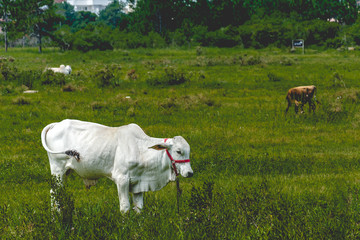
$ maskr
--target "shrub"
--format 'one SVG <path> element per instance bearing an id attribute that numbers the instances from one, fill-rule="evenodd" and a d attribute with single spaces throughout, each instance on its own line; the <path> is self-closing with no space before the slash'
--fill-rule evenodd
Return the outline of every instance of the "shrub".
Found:
<path id="1" fill-rule="evenodd" d="M 197 46 L 199 47 L 196 47 L 196 54 L 197 56 L 201 56 L 203 53 L 203 48 L 201 46 Z"/>
<path id="2" fill-rule="evenodd" d="M 2 95 L 6 95 L 14 93 L 15 91 L 13 87 L 9 85 L 6 86 L 0 85 L 0 94 Z"/>
<path id="3" fill-rule="evenodd" d="M 267 75 L 269 79 L 269 81 L 273 82 L 277 82 L 282 81 L 282 77 L 279 76 L 273 73 L 268 73 Z"/>
<path id="4" fill-rule="evenodd" d="M 135 69 L 131 69 L 131 70 L 127 72 L 127 78 L 132 80 L 136 80 L 138 78 L 138 74 L 136 74 L 136 70 Z"/>
<path id="5" fill-rule="evenodd" d="M 31 103 L 30 100 L 22 96 L 18 97 L 14 99 L 13 100 L 13 104 L 20 105 L 29 105 Z"/>
<path id="6" fill-rule="evenodd" d="M 75 34 L 71 33 L 70 27 L 67 25 L 63 25 L 61 28 L 54 32 L 53 36 L 53 40 L 60 48 L 60 49 L 64 51 L 69 49 L 72 48 L 73 43 L 74 39 L 73 37 L 74 35 Z"/>
<path id="7" fill-rule="evenodd" d="M 166 42 L 165 42 L 164 38 L 161 37 L 161 35 L 155 32 L 150 32 L 147 37 L 147 41 L 146 46 L 150 48 L 162 48 L 166 46 Z"/>
<path id="8" fill-rule="evenodd" d="M 250 66 L 255 65 L 263 63 L 262 62 L 261 58 L 258 56 L 250 56 L 246 58 L 244 62 L 243 60 L 243 65 L 247 65 Z"/>
<path id="9" fill-rule="evenodd" d="M 18 72 L 18 69 L 15 67 L 11 65 L 6 61 L 2 61 L 1 63 L 0 61 L 0 72 L 3 77 L 3 80 L 8 81 L 12 81 L 16 80 Z"/>
<path id="10" fill-rule="evenodd" d="M 338 72 L 334 72 L 332 79 L 333 81 L 333 87 L 342 87 L 346 88 L 345 82 L 342 75 L 341 76 Z"/>
<path id="11" fill-rule="evenodd" d="M 95 73 L 95 78 L 99 87 L 103 87 L 116 86 L 117 84 L 113 70 L 108 66 L 105 66 L 105 68 L 101 69 L 96 72 Z"/>
<path id="12" fill-rule="evenodd" d="M 71 84 L 66 84 L 68 85 L 64 85 L 62 88 L 62 91 L 65 92 L 72 92 L 76 91 L 76 87 Z"/>
<path id="13" fill-rule="evenodd" d="M 282 57 L 284 58 L 281 58 L 280 63 L 281 65 L 286 66 L 292 66 L 294 63 L 295 62 L 291 59 L 286 57 Z"/>
<path id="14" fill-rule="evenodd" d="M 95 101 L 96 102 L 91 103 L 91 109 L 94 110 L 98 110 L 102 109 L 106 107 L 106 104 L 104 103 L 99 102 Z"/>
<path id="15" fill-rule="evenodd" d="M 188 43 L 187 39 L 185 35 L 181 29 L 177 29 L 176 31 L 170 34 L 170 36 L 171 44 L 175 46 L 183 46 L 187 43 Z"/>
<path id="16" fill-rule="evenodd" d="M 18 83 L 19 85 L 23 85 L 31 89 L 32 88 L 33 88 L 35 82 L 37 82 L 41 77 L 41 71 L 29 70 L 27 71 L 23 71 L 19 72 L 17 79 L 18 79 Z"/>
<path id="17" fill-rule="evenodd" d="M 279 38 L 278 33 L 278 31 L 274 29 L 273 28 L 271 25 L 263 25 L 260 27 L 261 26 L 257 26 L 259 27 L 254 33 L 252 37 L 253 37 L 253 42 L 255 42 L 255 46 L 253 47 L 259 48 L 263 48 L 275 43 Z"/>
<path id="18" fill-rule="evenodd" d="M 41 76 L 41 84 L 44 85 L 58 85 L 60 86 L 65 85 L 65 75 L 61 73 L 56 73 L 50 70 L 46 70 Z"/>
<path id="19" fill-rule="evenodd" d="M 202 45 L 203 46 L 207 46 L 207 42 L 206 35 L 208 31 L 207 27 L 205 26 L 195 26 L 193 29 L 193 33 L 194 33 L 192 38 L 193 40 L 194 41 Z"/>
<path id="20" fill-rule="evenodd" d="M 306 31 L 306 36 L 305 40 L 307 45 L 317 45 L 321 46 L 326 44 L 326 41 L 329 41 L 329 39 L 334 39 L 338 34 L 340 29 L 340 25 L 337 23 L 331 23 L 326 21 L 318 20 L 314 20 L 310 21 L 304 22 L 304 27 Z"/>
<path id="21" fill-rule="evenodd" d="M 326 47 L 328 48 L 332 48 L 336 49 L 342 46 L 343 44 L 343 39 L 339 37 L 335 37 L 337 38 L 331 38 L 326 40 L 325 43 Z"/>
<path id="22" fill-rule="evenodd" d="M 112 47 L 116 49 L 133 49 L 142 47 L 146 47 L 147 45 L 146 43 L 148 39 L 144 38 L 144 36 L 138 33 L 134 32 L 129 32 L 129 33 L 118 31 L 114 31 L 111 35 L 111 37 Z M 149 41 L 153 43 L 161 45 L 160 40 L 155 37 L 155 35 L 151 35 L 155 38 Z"/>
<path id="23" fill-rule="evenodd" d="M 250 26 L 246 25 L 243 25 L 239 27 L 239 32 L 241 40 L 242 43 L 245 48 L 249 48 L 253 46 L 252 37 L 253 31 Z"/>
<path id="24" fill-rule="evenodd" d="M 153 86 L 164 85 L 162 86 L 171 85 L 179 85 L 184 83 L 190 80 L 189 76 L 187 76 L 184 72 L 177 69 L 177 68 L 172 67 L 168 67 L 163 70 L 166 71 L 162 74 L 160 74 L 153 76 L 152 76 L 146 80 L 147 84 Z"/>
<path id="25" fill-rule="evenodd" d="M 83 29 L 79 31 L 74 34 L 74 39 L 75 39 L 72 46 L 72 49 L 81 51 L 82 52 L 87 52 L 91 50 L 112 50 L 113 48 L 110 41 L 108 35 L 110 34 L 104 34 L 102 30 L 100 29 L 94 29 L 88 28 L 90 29 Z"/>
<path id="26" fill-rule="evenodd" d="M 233 47 L 237 45 L 238 43 L 233 37 L 225 33 L 227 32 L 223 28 L 213 32 L 208 32 L 206 35 L 206 41 L 208 45 L 208 46 L 225 47 Z"/>

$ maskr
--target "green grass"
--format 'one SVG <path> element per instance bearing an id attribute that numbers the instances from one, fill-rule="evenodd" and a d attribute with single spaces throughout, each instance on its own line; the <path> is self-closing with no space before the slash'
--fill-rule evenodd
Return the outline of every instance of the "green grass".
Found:
<path id="1" fill-rule="evenodd" d="M 197 56 L 196 49 L 144 49 L 124 51 L 77 53 L 47 49 L 40 55 L 36 49 L 10 49 L 3 57 L 16 59 L 5 64 L 16 77 L 10 80 L 0 78 L 0 187 L 0 238 L 7 239 L 255 239 L 357 239 L 360 234 L 359 222 L 360 158 L 358 143 L 360 139 L 360 109 L 359 52 L 309 51 L 305 54 L 290 54 L 279 49 L 252 50 L 203 48 L 201 56 Z M 54 219 L 50 212 L 50 172 L 46 151 L 41 147 L 40 135 L 42 128 L 48 124 L 70 118 L 96 122 L 111 126 L 118 126 L 134 122 L 140 125 L 148 135 L 156 137 L 172 137 L 181 134 L 191 145 L 191 162 L 195 175 L 190 179 L 181 179 L 182 194 L 180 212 L 177 211 L 175 182 L 158 191 L 145 194 L 145 208 L 142 214 L 120 215 L 115 183 L 103 178 L 90 191 L 86 191 L 81 179 L 74 173 L 69 175 L 66 185 L 66 194 L 74 204 L 71 220 Z M 307 105 L 304 114 L 295 115 L 293 107 L 285 117 L 287 90 L 292 87 L 312 84 L 318 87 L 317 96 L 321 103 L 314 114 L 309 114 Z M 44 86 L 45 67 L 55 67 L 61 64 L 70 64 L 74 72 L 65 78 L 65 86 L 59 85 L 58 76 L 53 76 L 53 81 Z M 187 80 L 181 84 L 169 86 L 165 69 L 170 67 Z M 24 84 L 40 92 L 34 94 L 23 94 Z M 149 84 L 155 77 L 162 80 L 160 84 Z M 108 80 L 99 77 L 112 76 Z M 136 76 L 129 74 L 134 69 Z"/>

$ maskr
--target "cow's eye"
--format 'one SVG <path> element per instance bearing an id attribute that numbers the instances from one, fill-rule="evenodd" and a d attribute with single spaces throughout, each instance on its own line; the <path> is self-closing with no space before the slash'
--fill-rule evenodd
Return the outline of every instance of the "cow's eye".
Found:
<path id="1" fill-rule="evenodd" d="M 181 155 L 181 151 L 177 150 L 179 151 L 175 151 L 180 155 Z"/>

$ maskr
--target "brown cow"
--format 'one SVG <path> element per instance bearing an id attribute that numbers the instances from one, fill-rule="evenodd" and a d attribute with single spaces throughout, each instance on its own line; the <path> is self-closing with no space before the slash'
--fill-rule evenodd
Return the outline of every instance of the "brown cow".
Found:
<path id="1" fill-rule="evenodd" d="M 307 103 L 309 103 L 309 111 L 310 113 L 312 108 L 314 113 L 316 106 L 313 100 L 312 102 L 312 97 L 317 103 L 321 103 L 316 99 L 316 90 L 317 92 L 316 86 L 312 85 L 310 86 L 302 86 L 296 87 L 289 89 L 286 98 L 287 102 L 288 100 L 288 105 L 285 114 L 288 112 L 289 107 L 290 107 L 292 102 L 296 103 L 295 104 L 295 112 L 298 113 L 298 109 L 300 105 L 301 113 L 305 112 L 303 110 L 303 105 Z"/>

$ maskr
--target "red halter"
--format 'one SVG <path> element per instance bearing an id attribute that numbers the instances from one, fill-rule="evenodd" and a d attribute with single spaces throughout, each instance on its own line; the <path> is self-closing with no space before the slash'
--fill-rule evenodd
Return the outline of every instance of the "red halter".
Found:
<path id="1" fill-rule="evenodd" d="M 172 157 L 167 149 L 165 149 L 168 156 L 172 162 L 172 164 L 174 171 L 177 177 L 180 174 L 177 171 L 177 167 L 176 169 L 175 163 L 183 163 L 190 162 L 190 159 L 180 160 L 174 160 L 173 157 Z M 167 138 L 163 141 L 166 142 L 168 138 Z"/>

